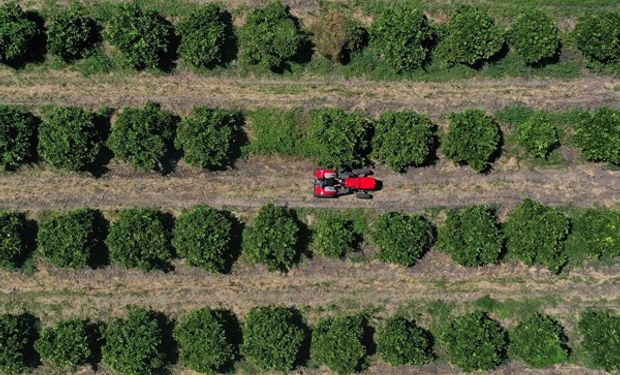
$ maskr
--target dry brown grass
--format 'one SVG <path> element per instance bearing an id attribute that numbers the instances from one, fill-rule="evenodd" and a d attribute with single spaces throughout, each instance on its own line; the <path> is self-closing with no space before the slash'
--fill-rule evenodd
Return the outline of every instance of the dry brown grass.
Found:
<path id="1" fill-rule="evenodd" d="M 375 115 L 386 110 L 409 109 L 435 115 L 476 107 L 491 111 L 518 104 L 549 110 L 561 110 L 581 108 L 587 109 L 605 105 L 616 107 L 620 104 L 620 80 L 608 77 L 592 77 L 566 81 L 547 79 L 528 80 L 515 78 L 496 80 L 467 80 L 445 83 L 421 82 L 348 80 L 334 78 L 272 79 L 211 78 L 185 72 L 167 76 L 155 77 L 145 73 L 106 75 L 87 77 L 67 71 L 50 71 L 43 73 L 15 73 L 3 68 L 0 72 L 0 97 L 3 102 L 29 105 L 52 104 L 76 104 L 97 107 L 106 105 L 118 108 L 129 105 L 139 105 L 149 100 L 159 102 L 165 107 L 186 115 L 194 105 L 205 105 L 246 109 L 259 106 L 281 108 L 300 107 L 310 109 L 327 106 L 365 110 Z"/>

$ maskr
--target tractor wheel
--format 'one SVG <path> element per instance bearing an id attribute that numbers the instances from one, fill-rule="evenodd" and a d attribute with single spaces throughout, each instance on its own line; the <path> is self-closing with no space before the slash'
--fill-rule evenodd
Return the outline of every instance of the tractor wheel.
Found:
<path id="1" fill-rule="evenodd" d="M 370 194 L 364 191 L 359 191 L 361 192 L 357 192 L 355 196 L 359 199 L 372 199 L 373 196 Z"/>
<path id="2" fill-rule="evenodd" d="M 363 177 L 368 175 L 371 174 L 371 170 L 368 168 L 359 168 L 357 169 L 353 169 L 352 172 L 355 175 Z"/>

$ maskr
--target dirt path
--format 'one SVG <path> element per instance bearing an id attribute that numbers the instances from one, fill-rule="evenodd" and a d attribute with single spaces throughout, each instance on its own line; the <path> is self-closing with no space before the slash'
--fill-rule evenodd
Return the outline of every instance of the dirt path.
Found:
<path id="1" fill-rule="evenodd" d="M 483 203 L 513 206 L 526 197 L 531 197 L 548 204 L 584 207 L 597 205 L 612 206 L 620 204 L 619 172 L 606 170 L 594 164 L 586 164 L 567 168 L 530 170 L 505 165 L 487 175 L 477 174 L 467 168 L 457 168 L 446 162 L 432 167 L 413 169 L 407 174 L 394 174 L 379 166 L 375 172 L 376 177 L 383 181 L 384 189 L 375 193 L 374 200 L 362 201 L 348 195 L 335 200 L 318 200 L 311 196 L 311 173 L 314 166 L 308 161 L 268 161 L 241 162 L 236 170 L 220 172 L 200 172 L 181 165 L 175 173 L 164 177 L 155 173 L 138 174 L 123 166 L 113 164 L 109 173 L 97 179 L 89 176 L 63 175 L 49 171 L 33 170 L 0 176 L 0 208 L 11 208 L 32 211 L 90 206 L 106 209 L 131 206 L 159 206 L 173 211 L 202 203 L 218 207 L 258 207 L 268 202 L 283 204 L 293 207 L 363 207 L 384 210 L 398 209 L 410 211 L 436 207 L 456 207 Z"/>
<path id="2" fill-rule="evenodd" d="M 123 313 L 128 303 L 149 306 L 173 314 L 204 306 L 221 306 L 242 314 L 252 307 L 267 304 L 282 304 L 315 308 L 333 305 L 343 308 L 361 308 L 371 305 L 383 307 L 382 314 L 389 314 L 399 307 L 415 299 L 454 301 L 471 301 L 487 294 L 500 300 L 513 299 L 560 298 L 560 309 L 573 309 L 593 304 L 618 308 L 616 302 L 620 296 L 618 285 L 620 265 L 595 268 L 591 267 L 579 268 L 559 276 L 550 274 L 546 269 L 515 264 L 505 264 L 471 269 L 457 265 L 446 255 L 433 250 L 413 267 L 408 269 L 379 262 L 359 263 L 330 260 L 320 257 L 304 261 L 287 274 L 268 273 L 264 268 L 237 262 L 230 275 L 213 275 L 198 269 L 177 264 L 175 271 L 166 274 L 161 272 L 144 273 L 134 270 L 126 271 L 114 266 L 99 270 L 86 270 L 78 271 L 49 269 L 43 266 L 31 276 L 0 271 L 0 305 L 28 305 L 50 317 L 64 316 L 81 313 L 103 317 Z"/>
<path id="3" fill-rule="evenodd" d="M 620 80 L 609 77 L 594 76 L 566 81 L 538 78 L 534 79 L 514 78 L 495 80 L 466 80 L 441 83 L 401 81 L 366 81 L 357 79 L 325 78 L 281 79 L 273 80 L 244 78 L 203 77 L 190 73 L 181 73 L 169 76 L 155 77 L 147 74 L 121 75 L 103 75 L 88 77 L 65 71 L 53 71 L 16 74 L 8 70 L 0 70 L 0 102 L 33 105 L 53 103 L 95 106 L 109 105 L 115 107 L 140 104 L 148 100 L 156 101 L 168 108 L 185 115 L 195 104 L 248 109 L 260 106 L 283 108 L 297 107 L 314 108 L 329 106 L 365 110 L 375 114 L 386 110 L 407 108 L 434 115 L 473 107 L 494 110 L 510 105 L 521 104 L 539 108 L 559 110 L 563 109 L 590 108 L 606 105 L 616 107 L 620 105 Z"/>

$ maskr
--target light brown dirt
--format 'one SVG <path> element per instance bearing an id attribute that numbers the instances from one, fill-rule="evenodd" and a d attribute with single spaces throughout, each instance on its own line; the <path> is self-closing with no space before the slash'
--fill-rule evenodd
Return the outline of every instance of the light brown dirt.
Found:
<path id="1" fill-rule="evenodd" d="M 595 76 L 567 81 L 548 79 L 511 78 L 491 81 L 474 79 L 443 83 L 400 81 L 367 81 L 355 79 L 327 78 L 277 79 L 209 78 L 186 72 L 160 77 L 145 74 L 83 76 L 65 71 L 48 71 L 44 73 L 17 73 L 5 69 L 0 71 L 0 102 L 30 105 L 49 104 L 76 104 L 97 107 L 105 105 L 116 107 L 141 104 L 149 100 L 155 101 L 181 114 L 186 114 L 196 105 L 249 109 L 262 106 L 281 108 L 301 107 L 310 109 L 328 106 L 364 110 L 376 114 L 386 110 L 409 109 L 435 115 L 474 107 L 495 110 L 510 105 L 521 104 L 543 109 L 556 110 L 581 108 L 588 109 L 605 105 L 615 107 L 620 104 L 620 80 L 608 77 Z"/>
<path id="2" fill-rule="evenodd" d="M 511 207 L 528 197 L 553 205 L 582 207 L 597 206 L 615 206 L 620 204 L 620 190 L 617 171 L 606 170 L 601 165 L 589 164 L 557 169 L 541 168 L 523 168 L 507 163 L 487 175 L 478 174 L 466 167 L 455 167 L 447 162 L 424 168 L 415 168 L 404 174 L 396 174 L 378 166 L 374 176 L 383 182 L 384 188 L 374 194 L 374 199 L 366 201 L 347 196 L 332 200 L 313 199 L 311 191 L 313 164 L 308 161 L 291 161 L 268 159 L 255 159 L 239 163 L 237 169 L 220 172 L 203 172 L 180 165 L 174 173 L 164 177 L 156 173 L 137 173 L 125 166 L 113 163 L 110 172 L 99 178 L 83 175 L 60 174 L 47 170 L 33 169 L 0 176 L 0 207 L 34 211 L 89 206 L 107 209 L 136 206 L 159 206 L 173 211 L 199 204 L 206 204 L 218 207 L 255 208 L 269 202 L 296 207 L 329 207 L 346 208 L 355 207 L 412 211 L 438 207 L 457 207 L 475 204 L 498 204 Z"/>

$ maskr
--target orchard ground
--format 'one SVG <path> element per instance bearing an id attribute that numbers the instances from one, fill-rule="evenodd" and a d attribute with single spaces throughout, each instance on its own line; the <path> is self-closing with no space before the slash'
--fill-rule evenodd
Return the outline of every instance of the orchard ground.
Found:
<path id="1" fill-rule="evenodd" d="M 511 263 L 473 268 L 460 267 L 447 255 L 433 249 L 410 269 L 375 261 L 365 246 L 361 253 L 340 261 L 320 257 L 306 258 L 287 274 L 270 273 L 261 267 L 237 261 L 229 275 L 214 275 L 177 261 L 171 273 L 124 270 L 116 266 L 76 271 L 55 269 L 42 264 L 27 272 L 0 271 L 0 312 L 32 311 L 47 324 L 64 317 L 81 316 L 102 319 L 124 315 L 126 304 L 146 305 L 176 317 L 190 310 L 207 306 L 229 308 L 243 317 L 250 308 L 271 303 L 296 306 L 315 324 L 319 317 L 344 312 L 368 312 L 377 321 L 398 312 L 418 318 L 423 326 L 433 328 L 437 321 L 475 309 L 477 299 L 488 295 L 502 303 L 490 314 L 509 328 L 535 309 L 553 315 L 572 333 L 580 313 L 590 306 L 620 311 L 620 264 L 589 264 L 555 276 L 543 268 Z M 311 195 L 311 173 L 315 165 L 307 160 L 253 155 L 237 162 L 235 168 L 220 172 L 202 172 L 181 161 L 173 172 L 164 176 L 154 172 L 138 172 L 113 159 L 108 172 L 97 178 L 84 174 L 53 172 L 41 165 L 23 168 L 18 172 L 0 174 L 0 208 L 26 211 L 36 217 L 41 211 L 89 206 L 109 211 L 123 207 L 159 207 L 173 213 L 200 203 L 230 209 L 239 217 L 251 219 L 258 208 L 269 201 L 298 208 L 363 208 L 375 211 L 400 210 L 441 216 L 441 208 L 485 203 L 499 208 L 500 219 L 526 196 L 557 207 L 620 207 L 619 172 L 601 164 L 583 162 L 576 148 L 564 143 L 550 162 L 535 162 L 505 151 L 488 174 L 478 174 L 467 167 L 457 167 L 441 156 L 433 165 L 396 174 L 379 165 L 374 171 L 385 187 L 369 202 L 349 196 L 333 200 L 315 200 Z M 620 79 L 583 70 L 571 71 L 569 80 L 524 74 L 496 79 L 492 70 L 472 74 L 479 78 L 453 80 L 449 73 L 435 78 L 422 75 L 419 81 L 346 79 L 341 75 L 311 75 L 311 70 L 278 76 L 236 72 L 211 75 L 193 73 L 181 66 L 172 74 L 122 71 L 84 76 L 68 68 L 56 70 L 47 63 L 17 71 L 0 67 L 0 102 L 26 105 L 33 108 L 48 104 L 122 108 L 154 101 L 180 115 L 187 115 L 195 105 L 251 110 L 260 107 L 287 109 L 298 107 L 308 110 L 327 107 L 367 111 L 372 117 L 386 110 L 414 110 L 427 114 L 442 129 L 449 113 L 475 107 L 494 113 L 506 107 L 522 105 L 550 111 L 589 110 L 604 106 L 620 108 Z M 619 10 L 617 2 L 604 0 L 570 1 L 535 1 L 514 5 L 499 0 L 485 0 L 495 18 L 504 22 L 529 6 L 539 6 L 558 18 L 561 30 L 571 29 L 578 14 L 586 10 Z M 388 366 L 374 359 L 367 374 L 460 374 L 440 356 L 439 360 L 421 368 Z M 574 361 L 545 370 L 532 370 L 514 361 L 497 369 L 493 374 L 604 374 L 578 365 Z M 320 10 L 319 1 L 289 1 L 294 15 L 310 20 Z M 187 10 L 185 1 L 153 1 L 150 6 L 165 11 L 167 17 L 177 17 Z M 427 10 L 437 21 L 448 14 L 446 1 L 426 2 Z M 226 4 L 242 9 L 268 1 L 233 0 Z M 368 15 L 381 1 L 362 2 Z M 28 6 L 44 10 L 51 2 L 33 1 Z M 303 369 L 296 373 L 323 374 L 325 369 Z M 36 369 L 33 374 L 48 374 L 49 368 Z M 254 373 L 241 364 L 238 373 Z M 111 374 L 104 366 L 96 374 Z M 174 374 L 191 374 L 174 367 Z M 79 374 L 91 374 L 92 370 L 82 369 Z"/>

